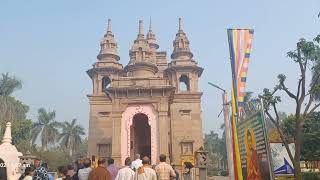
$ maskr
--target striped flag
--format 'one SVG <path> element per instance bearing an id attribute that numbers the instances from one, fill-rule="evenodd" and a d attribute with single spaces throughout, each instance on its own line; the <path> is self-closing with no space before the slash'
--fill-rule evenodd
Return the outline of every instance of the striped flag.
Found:
<path id="1" fill-rule="evenodd" d="M 236 103 L 237 115 L 240 116 L 244 113 L 244 101 L 246 82 L 247 75 L 251 49 L 253 37 L 253 32 L 255 32 L 251 29 L 228 29 L 228 36 L 231 64 L 232 72 L 233 86 L 235 89 L 234 94 L 235 92 Z"/>
<path id="2" fill-rule="evenodd" d="M 231 120 L 232 136 L 232 140 L 234 163 L 234 172 L 235 180 L 243 180 L 242 169 L 241 165 L 240 152 L 238 142 L 236 122 L 237 124 L 237 118 L 244 113 L 244 101 L 246 80 L 247 74 L 251 48 L 253 36 L 253 29 L 228 29 L 227 34 L 228 32 L 228 38 L 230 55 L 232 75 L 232 115 Z"/>

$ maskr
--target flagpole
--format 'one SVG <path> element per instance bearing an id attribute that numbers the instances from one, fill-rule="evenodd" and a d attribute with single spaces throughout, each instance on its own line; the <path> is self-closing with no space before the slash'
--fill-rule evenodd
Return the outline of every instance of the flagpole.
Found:
<path id="1" fill-rule="evenodd" d="M 222 97 L 223 99 L 224 119 L 225 121 L 225 132 L 227 151 L 228 164 L 228 168 L 230 179 L 231 180 L 235 180 L 234 171 L 233 158 L 233 151 L 232 138 L 232 133 L 230 119 L 229 109 L 228 96 L 226 91 L 225 90 Z"/>
<path id="2" fill-rule="evenodd" d="M 228 169 L 230 180 L 235 180 L 234 171 L 233 158 L 234 160 L 233 153 L 232 132 L 230 120 L 229 106 L 228 97 L 227 91 L 216 85 L 212 83 L 208 82 L 208 84 L 224 92 L 222 94 L 223 109 L 224 115 L 225 133 L 226 142 L 227 156 Z"/>

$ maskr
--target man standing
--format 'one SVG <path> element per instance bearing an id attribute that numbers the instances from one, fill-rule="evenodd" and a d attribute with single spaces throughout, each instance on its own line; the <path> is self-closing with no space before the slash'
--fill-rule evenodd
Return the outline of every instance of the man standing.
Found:
<path id="1" fill-rule="evenodd" d="M 173 169 L 170 165 L 166 163 L 166 155 L 162 154 L 159 156 L 160 162 L 156 167 L 155 169 L 158 177 L 158 180 L 170 180 L 171 178 L 175 178 L 176 176 L 176 175 Z"/>
<path id="2" fill-rule="evenodd" d="M 131 164 L 131 160 L 129 157 L 125 159 L 125 167 L 124 167 L 118 171 L 118 173 L 115 179 L 116 180 L 134 180 L 135 172 L 130 168 Z"/>
<path id="3" fill-rule="evenodd" d="M 143 166 L 142 165 L 142 160 L 140 158 L 140 154 L 136 154 L 135 157 L 136 159 L 132 162 L 131 167 L 135 172 L 139 167 Z"/>
<path id="4" fill-rule="evenodd" d="M 113 180 L 115 180 L 116 177 L 118 172 L 118 168 L 114 165 L 114 159 L 110 158 L 108 160 L 108 165 L 107 169 L 111 175 L 112 179 Z"/>
<path id="5" fill-rule="evenodd" d="M 136 172 L 134 180 L 157 180 L 156 172 L 150 167 L 150 161 L 149 157 L 145 156 L 144 158 L 143 156 L 142 162 L 143 166 L 139 167 Z"/>
<path id="6" fill-rule="evenodd" d="M 89 175 L 92 170 L 91 166 L 90 168 L 91 164 L 91 160 L 88 158 L 86 159 L 85 159 L 83 164 L 84 166 L 84 168 L 83 169 L 79 169 L 78 174 L 78 176 L 79 180 L 88 180 Z"/>
<path id="7" fill-rule="evenodd" d="M 45 168 L 46 172 L 47 170 L 48 179 L 49 180 L 54 180 L 54 178 L 51 172 L 50 174 L 48 171 L 49 171 L 48 165 L 45 161 L 45 163 L 43 163 L 42 162 L 41 167 Z"/>
<path id="8" fill-rule="evenodd" d="M 103 158 L 102 158 L 98 160 L 98 167 L 94 169 L 90 172 L 89 179 L 90 180 L 112 180 L 111 176 L 109 172 L 106 168 L 106 160 Z"/>

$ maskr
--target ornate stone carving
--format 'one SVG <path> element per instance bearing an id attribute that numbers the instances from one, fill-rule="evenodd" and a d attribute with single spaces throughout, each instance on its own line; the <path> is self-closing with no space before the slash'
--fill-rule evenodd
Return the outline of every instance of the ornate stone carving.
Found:
<path id="1" fill-rule="evenodd" d="M 208 162 L 207 157 L 208 151 L 205 151 L 202 146 L 201 148 L 200 146 L 199 150 L 196 151 L 196 158 L 197 166 L 200 168 L 206 168 L 208 164 L 207 164 Z"/>

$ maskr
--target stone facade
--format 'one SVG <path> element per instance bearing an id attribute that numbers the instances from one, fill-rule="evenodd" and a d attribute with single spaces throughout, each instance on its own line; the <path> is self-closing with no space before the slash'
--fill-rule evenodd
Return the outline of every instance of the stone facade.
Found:
<path id="1" fill-rule="evenodd" d="M 92 94 L 88 95 L 90 106 L 90 110 L 88 156 L 111 157 L 115 159 L 116 164 L 122 165 L 126 157 L 131 157 L 137 153 L 150 156 L 153 164 L 157 163 L 159 153 L 166 154 L 170 162 L 180 165 L 184 161 L 194 161 L 194 152 L 203 145 L 201 109 L 201 93 L 198 88 L 198 81 L 204 69 L 197 65 L 189 46 L 189 41 L 182 27 L 182 22 L 179 18 L 179 28 L 173 43 L 174 50 L 171 56 L 172 61 L 168 62 L 165 51 L 158 51 L 159 46 L 150 23 L 149 30 L 145 38 L 143 27 L 143 22 L 139 20 L 139 29 L 138 34 L 129 52 L 130 59 L 125 68 L 118 62 L 120 58 L 117 52 L 117 43 L 111 29 L 111 20 L 108 21 L 107 31 L 100 43 L 101 49 L 96 62 L 87 72 L 92 80 L 93 88 Z"/>

